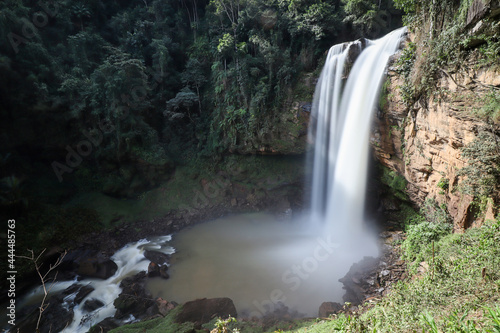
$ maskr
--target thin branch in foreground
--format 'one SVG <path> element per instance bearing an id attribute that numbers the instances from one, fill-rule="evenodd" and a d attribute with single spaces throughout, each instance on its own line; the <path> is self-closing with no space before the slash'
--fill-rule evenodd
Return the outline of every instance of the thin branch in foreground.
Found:
<path id="1" fill-rule="evenodd" d="M 40 253 L 36 258 L 33 250 L 28 250 L 31 254 L 31 256 L 17 256 L 20 258 L 27 259 L 33 262 L 36 271 L 41 281 L 42 286 L 44 294 L 41 303 L 39 307 L 39 313 L 37 322 L 36 327 L 36 332 L 39 333 L 40 331 L 39 327 L 43 313 L 46 310 L 50 303 L 46 303 L 46 300 L 50 292 L 55 284 L 57 276 L 57 271 L 53 277 L 54 278 L 49 278 L 49 274 L 59 266 L 62 262 L 67 253 L 67 251 L 61 254 L 54 264 L 49 265 L 49 269 L 43 275 L 41 271 L 42 264 L 39 263 L 39 261 L 46 249 L 43 249 Z"/>

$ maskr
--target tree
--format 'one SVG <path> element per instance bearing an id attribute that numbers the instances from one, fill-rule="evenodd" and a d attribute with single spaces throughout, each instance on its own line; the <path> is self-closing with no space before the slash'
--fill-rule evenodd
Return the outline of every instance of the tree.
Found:
<path id="1" fill-rule="evenodd" d="M 91 14 L 89 10 L 85 5 L 81 4 L 76 4 L 71 7 L 71 11 L 73 16 L 77 18 L 79 21 L 82 32 L 84 28 L 83 24 L 83 20 L 84 18 L 88 18 L 92 15 Z"/>
<path id="2" fill-rule="evenodd" d="M 186 65 L 186 68 L 182 74 L 182 80 L 184 84 L 193 86 L 196 90 L 198 102 L 199 111 L 202 112 L 201 100 L 200 89 L 207 81 L 207 77 L 205 73 L 203 64 L 199 60 L 195 58 L 189 58 L 189 59 Z"/>
<path id="3" fill-rule="evenodd" d="M 192 112 L 195 108 L 195 105 L 199 103 L 198 96 L 194 93 L 187 87 L 185 87 L 178 93 L 177 93 L 176 97 L 168 101 L 166 110 L 163 114 L 171 120 L 177 119 L 181 119 L 187 114 L 188 117 L 193 123 Z"/>

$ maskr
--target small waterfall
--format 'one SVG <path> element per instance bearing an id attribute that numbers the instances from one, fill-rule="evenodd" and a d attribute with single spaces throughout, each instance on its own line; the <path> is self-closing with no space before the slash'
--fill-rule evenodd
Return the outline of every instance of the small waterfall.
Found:
<path id="1" fill-rule="evenodd" d="M 400 28 L 377 40 L 366 40 L 336 45 L 331 48 L 316 88 L 313 105 L 309 138 L 315 145 L 312 160 L 311 217 L 313 221 L 319 221 L 323 226 L 325 232 L 343 244 L 351 244 L 359 235 L 364 234 L 364 215 L 363 211 L 365 200 L 369 146 L 369 134 L 372 116 L 384 76 L 388 60 L 398 49 L 406 28 Z M 346 81 L 345 76 L 351 66 L 350 72 Z M 352 58 L 357 55 L 357 59 L 353 62 Z"/>
<path id="2" fill-rule="evenodd" d="M 66 296 L 63 304 L 68 310 L 72 310 L 74 314 L 73 319 L 70 325 L 61 331 L 63 333 L 81 333 L 86 332 L 94 325 L 108 317 L 113 317 L 116 311 L 113 303 L 122 291 L 120 284 L 123 279 L 127 277 L 132 276 L 142 271 L 147 271 L 149 262 L 144 256 L 144 250 L 153 250 L 162 252 L 166 254 L 172 254 L 176 251 L 166 244 L 172 239 L 171 235 L 167 235 L 148 240 L 144 239 L 128 244 L 116 252 L 111 258 L 117 265 L 118 269 L 114 275 L 105 280 L 88 278 L 83 280 L 79 280 L 56 282 L 51 287 L 51 295 L 59 293 L 71 286 L 91 286 L 94 290 L 91 292 L 76 305 L 74 301 L 79 289 L 74 293 Z M 34 289 L 21 300 L 20 307 L 33 302 L 39 299 L 43 293 L 41 286 Z M 91 311 L 85 309 L 84 305 L 87 300 L 98 300 L 104 305 L 95 310 Z M 133 321 L 133 317 L 121 322 Z"/>

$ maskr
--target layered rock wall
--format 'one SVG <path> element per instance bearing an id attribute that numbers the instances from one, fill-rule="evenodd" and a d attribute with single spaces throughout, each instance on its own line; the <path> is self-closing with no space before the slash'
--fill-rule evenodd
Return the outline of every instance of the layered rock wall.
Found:
<path id="1" fill-rule="evenodd" d="M 500 72 L 498 67 L 484 67 L 476 60 L 471 59 L 469 63 L 463 65 L 461 69 L 450 73 L 445 70 L 441 70 L 434 93 L 409 107 L 401 99 L 400 88 L 404 83 L 404 78 L 391 67 L 388 74 L 386 105 L 377 115 L 372 136 L 372 144 L 379 162 L 405 176 L 408 182 L 407 190 L 411 200 L 420 206 L 428 197 L 434 199 L 440 204 L 445 204 L 454 222 L 455 230 L 460 231 L 472 225 L 476 219 L 471 196 L 461 193 L 457 188 L 461 178 L 457 173 L 467 162 L 461 155 L 460 148 L 471 142 L 482 129 L 490 129 L 491 126 L 474 115 L 492 89 L 500 87 Z M 494 218 L 491 210 L 486 218 Z"/>

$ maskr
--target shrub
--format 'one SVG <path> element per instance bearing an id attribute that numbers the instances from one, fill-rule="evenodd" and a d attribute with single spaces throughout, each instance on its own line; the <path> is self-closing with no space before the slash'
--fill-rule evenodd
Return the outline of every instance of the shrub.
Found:
<path id="1" fill-rule="evenodd" d="M 437 241 L 444 236 L 450 234 L 452 230 L 452 226 L 450 224 L 438 223 L 434 223 L 427 221 L 417 224 L 407 226 L 407 237 L 401 246 L 404 252 L 403 256 L 405 260 L 409 260 L 413 261 L 419 258 L 425 247 L 426 247 L 433 241 Z"/>

